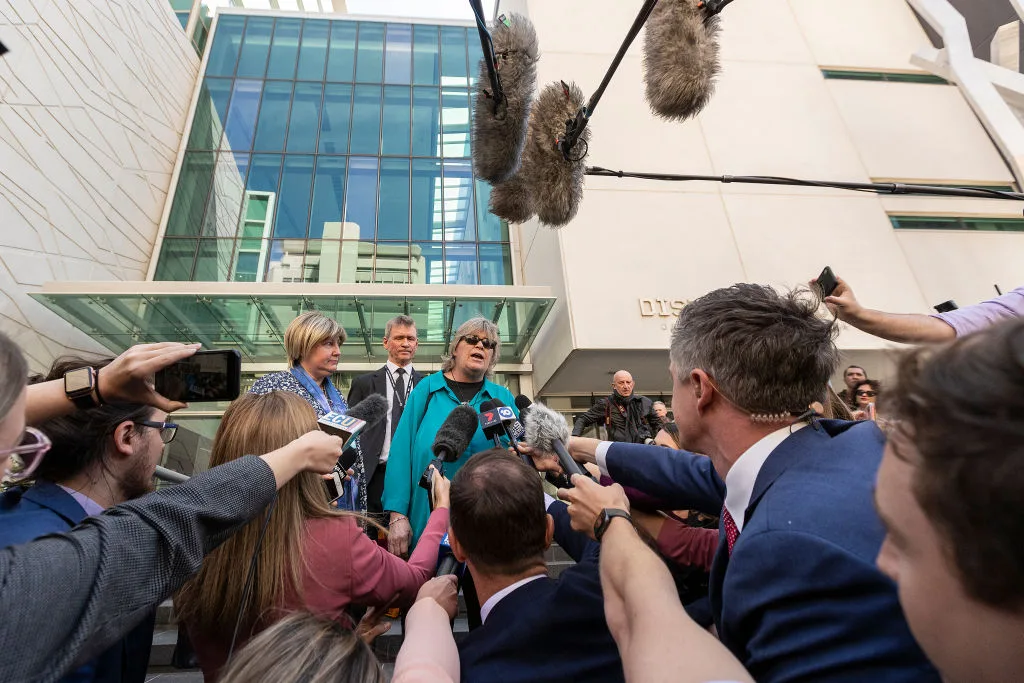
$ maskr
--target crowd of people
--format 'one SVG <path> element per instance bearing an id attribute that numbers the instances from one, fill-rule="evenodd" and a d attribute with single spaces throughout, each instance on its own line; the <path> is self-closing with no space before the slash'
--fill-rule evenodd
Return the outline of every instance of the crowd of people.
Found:
<path id="1" fill-rule="evenodd" d="M 897 315 L 862 308 L 842 280 L 822 311 L 814 295 L 743 284 L 711 291 L 680 311 L 670 341 L 671 410 L 636 393 L 628 371 L 614 373 L 612 393 L 577 421 L 565 448 L 597 477 L 577 474 L 557 491 L 539 473 L 564 474 L 558 456 L 520 443 L 516 454 L 476 430 L 464 451 L 440 470 L 432 465 L 434 440 L 455 410 L 498 402 L 518 413 L 512 394 L 489 379 L 502 350 L 499 330 L 486 318 L 469 319 L 453 334 L 440 372 L 424 375 L 413 368 L 418 342 L 415 321 L 399 315 L 384 328 L 385 366 L 354 381 L 347 402 L 331 381 L 346 333 L 334 320 L 313 312 L 293 320 L 284 339 L 290 370 L 266 376 L 227 410 L 215 436 L 210 469 L 177 486 L 150 490 L 162 445 L 174 437 L 173 411 L 184 407 L 154 392 L 153 373 L 196 352 L 197 346 L 170 343 L 135 346 L 110 361 L 65 360 L 32 385 L 20 350 L 0 333 L 0 460 L 8 487 L 0 500 L 0 629 L 8 651 L 0 680 L 143 680 L 155 607 L 172 594 L 207 681 L 383 681 L 383 673 L 368 644 L 390 627 L 385 609 L 402 609 L 404 641 L 395 663 L 395 681 L 954 681 L 995 683 L 1024 677 L 1024 312 L 1024 287 L 980 305 L 934 316 Z M 839 362 L 836 319 L 885 338 L 923 345 L 905 354 L 885 390 L 858 365 L 845 368 L 843 393 L 828 386 Z M 374 393 L 386 397 L 388 415 L 349 443 L 316 428 L 318 416 L 347 410 Z M 321 478 L 341 470 L 358 493 L 354 511 L 331 506 Z M 556 541 L 576 562 L 556 578 L 548 577 L 545 554 Z M 457 643 L 451 629 L 463 591 L 470 630 Z M 450 555 L 462 570 L 434 577 L 440 559 Z M 607 428 L 608 441 L 580 436 L 597 423 Z"/>

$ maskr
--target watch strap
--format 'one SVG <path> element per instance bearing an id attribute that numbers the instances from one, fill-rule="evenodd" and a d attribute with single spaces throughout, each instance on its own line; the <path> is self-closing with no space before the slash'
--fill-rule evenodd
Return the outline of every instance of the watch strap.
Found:
<path id="1" fill-rule="evenodd" d="M 95 370 L 91 367 L 86 367 L 68 371 L 65 374 L 65 395 L 75 406 L 78 410 L 85 410 L 97 407 L 101 404 L 94 395 L 97 375 Z M 88 385 L 74 390 L 67 390 L 67 379 L 68 375 L 73 373 L 84 373 L 88 378 Z"/>
<path id="2" fill-rule="evenodd" d="M 612 520 L 616 517 L 620 517 L 628 521 L 632 525 L 632 519 L 629 513 L 625 510 L 614 508 L 604 508 L 594 528 L 595 535 L 595 539 L 600 542 L 604 534 L 607 530 Z"/>

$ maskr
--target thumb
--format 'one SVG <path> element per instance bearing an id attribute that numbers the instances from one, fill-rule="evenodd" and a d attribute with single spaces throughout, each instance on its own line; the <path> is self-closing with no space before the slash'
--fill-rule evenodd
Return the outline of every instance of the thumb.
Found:
<path id="1" fill-rule="evenodd" d="M 188 404 L 184 402 L 172 401 L 159 394 L 154 391 L 146 398 L 145 403 L 162 411 L 168 413 L 188 408 Z"/>

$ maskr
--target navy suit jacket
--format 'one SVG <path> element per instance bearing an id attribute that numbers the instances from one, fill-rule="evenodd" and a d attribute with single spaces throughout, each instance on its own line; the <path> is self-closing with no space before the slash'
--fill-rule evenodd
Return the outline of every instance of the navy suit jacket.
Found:
<path id="1" fill-rule="evenodd" d="M 71 495 L 55 484 L 47 481 L 38 481 L 29 489 L 10 489 L 0 497 L 0 548 L 22 544 L 45 535 L 65 532 L 81 523 L 87 516 L 84 509 Z M 91 661 L 64 676 L 61 680 L 67 683 L 140 683 L 145 680 L 149 659 L 155 619 L 155 610 L 149 618 L 145 619 L 124 638 Z"/>
<path id="2" fill-rule="evenodd" d="M 578 564 L 564 571 L 558 579 L 542 578 L 527 583 L 506 596 L 493 608 L 484 624 L 466 635 L 459 644 L 461 678 L 464 683 L 500 681 L 504 683 L 564 683 L 576 681 L 623 683 L 624 675 L 618 649 L 606 625 L 599 571 L 599 545 L 571 529 L 564 502 L 556 501 L 547 508 L 555 521 L 555 539 Z"/>
<path id="3" fill-rule="evenodd" d="M 744 525 L 730 558 L 721 525 L 719 546 L 710 572 L 710 608 L 721 639 L 759 683 L 823 682 L 834 683 L 896 683 L 940 680 L 912 637 L 899 604 L 895 585 L 877 569 L 874 563 L 885 533 L 872 506 L 873 489 L 885 439 L 873 422 L 821 421 L 790 435 L 769 455 L 756 479 Z M 610 474 L 617 482 L 666 500 L 675 509 L 695 508 L 710 514 L 721 514 L 726 490 L 707 457 L 655 446 L 615 443 L 609 449 L 606 462 Z"/>

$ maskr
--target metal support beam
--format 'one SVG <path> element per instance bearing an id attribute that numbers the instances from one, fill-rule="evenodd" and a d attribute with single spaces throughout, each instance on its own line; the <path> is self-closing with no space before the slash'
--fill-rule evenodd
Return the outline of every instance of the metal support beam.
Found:
<path id="1" fill-rule="evenodd" d="M 445 304 L 450 307 L 446 317 L 444 335 L 444 343 L 442 351 L 442 355 L 446 352 L 450 345 L 453 328 L 454 318 L 456 306 L 456 299 L 451 299 Z"/>
<path id="2" fill-rule="evenodd" d="M 372 359 L 373 352 L 372 343 L 368 327 L 366 321 L 365 311 L 363 303 L 358 298 L 354 302 L 360 325 L 360 331 L 362 335 L 368 360 Z"/>
<path id="3" fill-rule="evenodd" d="M 491 318 L 491 323 L 497 324 L 500 318 L 505 305 L 506 305 L 506 299 L 501 299 L 496 303 L 494 311 Z"/>

